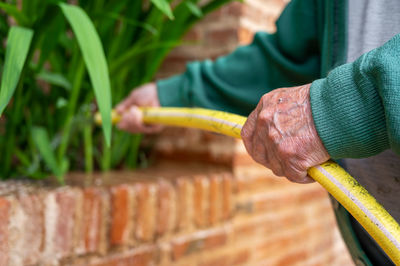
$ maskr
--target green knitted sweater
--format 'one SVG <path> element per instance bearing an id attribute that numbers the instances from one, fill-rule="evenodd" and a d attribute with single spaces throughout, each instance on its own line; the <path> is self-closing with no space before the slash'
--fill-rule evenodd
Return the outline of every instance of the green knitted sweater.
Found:
<path id="1" fill-rule="evenodd" d="M 231 54 L 218 59 L 214 62 L 208 61 L 189 63 L 185 73 L 157 83 L 160 101 L 162 106 L 187 106 L 211 108 L 247 115 L 253 110 L 262 95 L 276 88 L 301 85 L 312 82 L 310 95 L 313 117 L 319 135 L 332 158 L 357 158 L 368 157 L 390 148 L 400 155 L 400 34 L 395 36 L 384 45 L 363 55 L 353 63 L 343 64 L 346 58 L 347 4 L 346 0 L 292 0 L 288 5 L 277 22 L 277 30 L 275 34 L 257 33 L 250 45 L 239 48 Z"/>

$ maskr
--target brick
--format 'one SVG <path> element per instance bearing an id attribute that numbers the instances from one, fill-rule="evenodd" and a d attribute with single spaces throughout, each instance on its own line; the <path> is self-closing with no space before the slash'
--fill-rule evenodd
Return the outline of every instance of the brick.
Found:
<path id="1" fill-rule="evenodd" d="M 59 216 L 57 218 L 54 241 L 54 248 L 56 249 L 57 255 L 61 257 L 65 257 L 71 254 L 73 246 L 73 233 L 75 222 L 75 217 L 77 202 L 77 193 L 74 189 L 69 188 L 60 190 L 56 194 L 56 200 L 58 211 Z"/>
<path id="2" fill-rule="evenodd" d="M 212 22 L 214 23 L 222 19 L 224 14 L 223 9 L 225 7 L 222 7 L 208 14 L 203 20 L 203 24 L 206 24 Z"/>
<path id="3" fill-rule="evenodd" d="M 235 153 L 233 156 L 233 167 L 246 166 L 252 166 L 256 165 L 255 161 L 249 156 L 245 148 L 243 143 L 240 143 L 236 142 L 235 147 Z"/>
<path id="4" fill-rule="evenodd" d="M 187 32 L 183 38 L 183 41 L 196 42 L 201 40 L 202 35 L 201 33 L 202 29 L 198 27 L 193 27 L 188 33 Z"/>
<path id="5" fill-rule="evenodd" d="M 138 240 L 145 241 L 149 241 L 153 239 L 155 234 L 156 208 L 156 188 L 154 184 L 140 183 L 135 186 L 136 192 L 137 209 L 136 212 L 136 224 L 135 235 Z"/>
<path id="6" fill-rule="evenodd" d="M 284 256 L 279 260 L 278 261 L 277 265 L 292 265 L 296 263 L 300 264 L 305 263 L 306 263 L 308 256 L 308 251 L 303 249 L 302 251 L 301 249 L 292 253 L 292 252 L 289 253 Z"/>
<path id="7" fill-rule="evenodd" d="M 249 173 L 245 175 L 237 175 L 236 178 L 237 191 L 239 194 L 248 193 L 254 194 L 259 191 L 263 191 L 270 190 L 274 187 L 278 186 L 282 188 L 284 185 L 289 184 L 284 179 L 273 176 L 268 175 L 270 169 L 265 169 L 264 174 L 253 173 Z"/>
<path id="8" fill-rule="evenodd" d="M 223 245 L 227 242 L 227 232 L 224 230 L 212 231 L 210 230 L 209 234 L 204 237 L 204 243 L 203 245 L 204 249 L 211 249 L 222 246 Z"/>
<path id="9" fill-rule="evenodd" d="M 85 229 L 84 226 L 84 194 L 82 189 L 80 189 L 76 188 L 76 193 L 75 197 L 76 201 L 75 216 L 74 214 L 75 219 L 75 223 L 74 225 L 72 238 L 73 242 L 73 253 L 79 255 L 85 253 L 86 251 L 84 240 Z"/>
<path id="10" fill-rule="evenodd" d="M 230 165 L 231 163 L 234 145 L 231 146 L 233 139 L 212 133 L 203 131 L 197 129 L 167 128 L 156 140 L 154 151 L 159 159 L 168 159 L 181 162 L 196 162 L 211 163 L 221 165 Z M 182 55 L 172 56 L 172 61 L 168 61 L 168 68 L 175 67 L 175 63 L 185 66 L 187 62 L 187 59 L 182 58 Z"/>
<path id="11" fill-rule="evenodd" d="M 279 211 L 272 213 L 267 213 L 263 215 L 252 216 L 240 222 L 236 221 L 233 226 L 234 236 L 234 240 L 238 242 L 246 241 L 247 240 L 257 238 L 260 236 L 267 236 L 272 237 L 278 232 L 285 232 L 291 230 L 296 230 L 300 227 L 306 225 L 306 216 L 301 209 L 297 212 L 288 210 L 289 211 Z"/>
<path id="12" fill-rule="evenodd" d="M 233 178 L 231 174 L 226 173 L 223 175 L 222 184 L 222 219 L 226 220 L 232 217 L 233 213 L 233 200 L 234 202 L 233 195 Z"/>
<path id="13" fill-rule="evenodd" d="M 249 261 L 249 260 L 251 256 L 251 251 L 248 249 L 237 250 L 233 255 L 231 259 L 231 264 L 229 265 L 242 265 Z"/>
<path id="14" fill-rule="evenodd" d="M 198 248 L 195 246 L 196 242 L 192 242 L 188 240 L 184 239 L 180 239 L 178 240 L 173 240 L 172 245 L 171 251 L 172 258 L 173 260 L 177 260 L 184 256 L 185 255 L 190 254 L 192 251 L 193 250 Z"/>
<path id="15" fill-rule="evenodd" d="M 194 187 L 194 191 L 193 193 L 194 197 L 193 201 L 194 205 L 193 204 L 194 212 L 194 218 L 195 224 L 199 227 L 203 227 L 208 224 L 209 210 L 210 206 L 209 195 L 209 182 L 208 177 L 199 175 L 194 177 L 193 185 Z"/>
<path id="16" fill-rule="evenodd" d="M 298 197 L 299 191 L 286 190 L 286 191 L 279 192 L 277 191 L 273 193 L 263 194 L 258 195 L 253 197 L 252 201 L 253 205 L 253 210 L 258 213 L 276 210 L 290 206 L 298 206 L 301 204 L 297 201 Z"/>
<path id="17" fill-rule="evenodd" d="M 101 214 L 101 201 L 100 190 L 92 188 L 84 189 L 84 204 L 83 209 L 84 231 L 84 245 L 87 253 L 96 252 L 99 245 L 100 238 Z"/>
<path id="18" fill-rule="evenodd" d="M 30 194 L 23 194 L 18 197 L 18 199 L 20 210 L 23 214 L 20 218 L 23 221 L 21 225 L 24 226 L 19 229 L 21 234 L 19 237 L 19 243 L 14 247 L 20 250 L 13 249 L 13 255 L 17 256 L 21 259 L 23 264 L 35 264 L 38 260 L 40 255 L 43 242 L 44 227 L 43 214 L 43 206 L 42 199 L 40 195 Z"/>
<path id="19" fill-rule="evenodd" d="M 83 249 L 85 253 L 94 253 L 98 252 L 103 253 L 105 252 L 107 247 L 106 238 L 106 228 L 107 218 L 109 211 L 109 198 L 107 193 L 103 189 L 94 187 L 90 187 L 83 190 L 83 202 L 81 218 L 81 228 L 80 245 Z"/>
<path id="20" fill-rule="evenodd" d="M 111 210 L 110 237 L 110 244 L 113 246 L 122 246 L 132 244 L 133 225 L 134 205 L 134 194 L 133 189 L 131 186 L 124 184 L 119 185 L 111 187 L 110 191 L 111 193 Z"/>
<path id="21" fill-rule="evenodd" d="M 232 42 L 237 42 L 238 38 L 238 33 L 236 28 L 231 28 L 233 29 L 227 28 L 223 28 L 225 29 L 215 29 L 208 32 L 206 32 L 206 37 L 205 37 L 207 45 L 225 45 Z"/>
<path id="22" fill-rule="evenodd" d="M 110 255 L 103 258 L 98 258 L 94 259 L 86 265 L 91 266 L 133 266 L 131 265 L 139 266 L 156 265 L 158 257 L 157 249 L 152 245 L 150 246 L 144 246 L 130 250 L 126 252 Z"/>
<path id="23" fill-rule="evenodd" d="M 251 254 L 250 249 L 236 249 L 236 248 L 232 246 L 228 249 L 230 250 L 220 251 L 213 254 L 219 254 L 211 259 L 209 259 L 205 256 L 207 259 L 199 264 L 201 266 L 223 266 L 242 265 L 249 261 L 250 257 Z"/>
<path id="24" fill-rule="evenodd" d="M 199 266 L 228 266 L 232 265 L 229 261 L 229 256 L 225 255 L 226 256 L 219 256 L 219 257 L 208 260 L 199 264 Z"/>
<path id="25" fill-rule="evenodd" d="M 209 220 L 211 225 L 218 223 L 221 217 L 222 213 L 222 194 L 221 177 L 218 175 L 213 175 L 210 179 L 210 205 Z"/>
<path id="26" fill-rule="evenodd" d="M 317 184 L 312 184 L 309 186 L 314 186 L 306 190 L 302 193 L 299 196 L 299 202 L 304 203 L 322 200 L 327 198 L 329 196 L 328 195 L 327 191 Z"/>
<path id="27" fill-rule="evenodd" d="M 240 17 L 242 14 L 242 10 L 244 5 L 241 3 L 237 2 L 233 2 L 225 6 L 225 14 L 236 17 Z"/>
<path id="28" fill-rule="evenodd" d="M 11 205 L 9 201 L 5 198 L 0 197 L 0 265 L 8 265 L 9 257 L 9 248 L 8 239 L 9 235 L 8 228 L 10 217 L 10 211 Z"/>
<path id="29" fill-rule="evenodd" d="M 223 227 L 218 229 L 210 229 L 196 232 L 196 233 L 176 238 L 171 241 L 171 251 L 172 259 L 175 261 L 185 256 L 199 251 L 206 250 L 211 250 L 215 248 L 221 247 L 227 243 L 227 232 Z"/>
<path id="30" fill-rule="evenodd" d="M 255 246 L 255 254 L 257 259 L 266 258 L 275 258 L 279 259 L 282 258 L 291 252 L 301 252 L 308 243 L 310 238 L 313 234 L 313 227 L 309 226 L 304 226 L 293 231 L 276 234 L 272 237 L 265 238 L 264 242 L 260 244 Z M 309 256 L 304 254 L 303 256 Z"/>
<path id="31" fill-rule="evenodd" d="M 157 202 L 157 206 L 158 210 L 156 219 L 157 233 L 160 236 L 172 232 L 176 226 L 176 218 L 177 214 L 176 205 L 176 194 L 174 189 L 172 185 L 168 182 L 162 179 L 158 181 Z"/>
<path id="32" fill-rule="evenodd" d="M 300 184 L 283 184 L 279 190 L 275 189 L 271 189 L 268 193 L 260 191 L 257 193 L 253 192 L 253 194 L 244 199 L 247 200 L 239 200 L 236 204 L 236 208 L 238 212 L 245 213 L 250 213 L 254 212 L 257 213 L 270 212 L 274 210 L 279 210 L 283 208 L 292 208 L 296 206 L 301 206 L 308 202 L 313 202 L 322 200 L 326 198 L 326 192 L 321 188 L 312 185 L 304 186 Z"/>
<path id="33" fill-rule="evenodd" d="M 158 261 L 159 265 L 171 265 L 171 246 L 169 240 L 171 239 L 169 237 L 168 240 L 166 241 L 160 240 L 162 241 L 157 242 L 158 256 Z"/>
<path id="34" fill-rule="evenodd" d="M 185 177 L 181 177 L 176 180 L 177 194 L 177 226 L 178 230 L 183 231 L 188 230 L 193 227 L 193 186 L 189 179 Z"/>

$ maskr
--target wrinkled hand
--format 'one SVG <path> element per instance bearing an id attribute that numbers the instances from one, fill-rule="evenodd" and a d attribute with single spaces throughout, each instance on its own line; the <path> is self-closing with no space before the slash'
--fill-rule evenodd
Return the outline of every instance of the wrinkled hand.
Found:
<path id="1" fill-rule="evenodd" d="M 133 133 L 155 133 L 160 131 L 162 127 L 158 125 L 145 125 L 142 121 L 142 113 L 138 107 L 160 107 L 157 91 L 156 83 L 149 83 L 144 85 L 133 90 L 127 98 L 117 105 L 116 110 L 122 117 L 120 121 L 117 126 L 121 129 Z"/>
<path id="2" fill-rule="evenodd" d="M 329 159 L 329 155 L 324 146 L 317 133 L 312 116 L 309 98 L 309 94 L 311 83 L 303 86 L 278 89 L 263 95 L 256 108 L 249 116 L 241 132 L 242 137 L 247 151 L 255 161 L 271 169 L 275 175 L 287 177 L 291 181 L 299 183 L 308 183 L 314 181 L 307 174 L 307 169 L 313 166 L 323 163 Z"/>

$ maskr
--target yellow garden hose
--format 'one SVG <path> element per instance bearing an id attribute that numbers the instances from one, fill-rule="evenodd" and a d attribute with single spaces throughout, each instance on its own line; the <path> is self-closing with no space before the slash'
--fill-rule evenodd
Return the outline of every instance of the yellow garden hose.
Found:
<path id="1" fill-rule="evenodd" d="M 331 160 L 318 166 L 313 167 L 308 170 L 308 174 L 325 188 L 336 200 L 342 204 L 376 241 L 396 265 L 400 265 L 400 226 L 388 212 L 377 202 L 373 196 L 342 168 L 336 163 Z M 196 108 L 141 108 L 143 115 L 143 122 L 150 124 L 161 124 L 166 125 L 197 128 L 215 132 L 234 137 L 241 138 L 240 133 L 242 127 L 246 120 L 246 117 L 219 111 Z M 113 123 L 116 123 L 121 118 L 113 111 Z M 101 123 L 100 115 L 96 115 L 96 122 Z"/>

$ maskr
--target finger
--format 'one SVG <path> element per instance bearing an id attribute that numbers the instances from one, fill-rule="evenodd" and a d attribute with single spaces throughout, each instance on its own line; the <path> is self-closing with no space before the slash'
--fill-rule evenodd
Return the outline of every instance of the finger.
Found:
<path id="1" fill-rule="evenodd" d="M 288 180 L 292 182 L 302 184 L 306 184 L 315 182 L 316 181 L 312 179 L 312 178 L 307 175 L 306 176 L 299 178 L 298 177 L 296 178 L 287 177 Z"/>
<path id="2" fill-rule="evenodd" d="M 315 180 L 307 174 L 302 181 L 303 184 L 311 183 L 315 182 Z"/>
<path id="3" fill-rule="evenodd" d="M 134 98 L 131 93 L 128 97 L 118 104 L 115 108 L 118 113 L 121 114 L 131 106 L 135 104 L 136 102 L 135 96 Z"/>
<path id="4" fill-rule="evenodd" d="M 260 145 L 256 138 L 253 138 L 252 149 L 249 154 L 253 159 L 255 161 L 258 163 L 263 165 L 269 168 L 271 167 L 269 159 L 265 149 L 264 145 Z"/>
<path id="5" fill-rule="evenodd" d="M 244 143 L 246 149 L 249 154 L 252 149 L 252 139 L 255 129 L 257 122 L 259 112 L 262 110 L 263 104 L 262 99 L 261 99 L 254 110 L 251 112 L 246 121 L 241 131 L 241 137 Z"/>
<path id="6" fill-rule="evenodd" d="M 120 129 L 133 133 L 144 133 L 148 134 L 160 132 L 161 131 L 163 127 L 160 125 L 147 125 L 143 124 L 143 114 L 138 107 L 134 106 L 133 105 L 130 109 L 124 112 L 120 122 L 118 123 L 117 127 Z"/>
<path id="7" fill-rule="evenodd" d="M 244 143 L 246 149 L 250 156 L 253 148 L 252 147 L 253 137 L 255 129 L 257 117 L 257 110 L 254 110 L 248 117 L 241 131 L 241 136 Z"/>
<path id="8" fill-rule="evenodd" d="M 124 130 L 135 133 L 140 131 L 141 126 L 142 122 L 142 114 L 140 110 L 136 106 L 132 106 L 132 107 L 122 113 L 122 116 L 120 121 L 117 125 L 118 128 Z"/>
<path id="9" fill-rule="evenodd" d="M 308 176 L 307 171 L 308 170 L 303 170 L 297 169 L 291 166 L 287 166 L 283 169 L 285 169 L 285 177 L 289 180 L 296 183 L 306 184 L 307 183 L 311 183 L 315 181 L 310 177 Z"/>
<path id="10" fill-rule="evenodd" d="M 285 169 L 283 165 L 281 160 L 277 157 L 276 153 L 271 149 L 271 150 L 266 149 L 266 154 L 268 154 L 269 164 L 270 162 L 270 167 L 269 167 L 276 176 L 284 177 L 285 176 L 284 169 Z"/>

